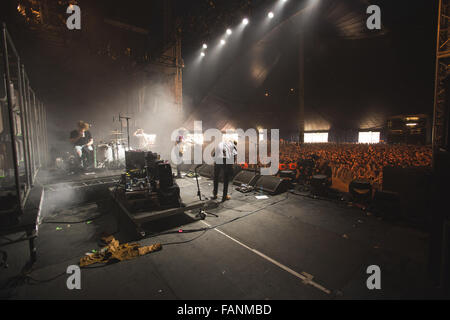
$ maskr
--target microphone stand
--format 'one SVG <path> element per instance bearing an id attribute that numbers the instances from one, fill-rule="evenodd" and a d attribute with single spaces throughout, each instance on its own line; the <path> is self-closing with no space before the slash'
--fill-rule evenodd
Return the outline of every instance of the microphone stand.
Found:
<path id="1" fill-rule="evenodd" d="M 203 220 L 205 219 L 207 214 L 217 217 L 219 216 L 216 214 L 204 211 L 202 208 L 200 208 L 198 214 L 195 216 L 200 219 Z M 198 196 L 200 201 L 203 201 L 201 196 L 201 192 L 200 187 L 198 180 L 197 169 L 199 167 L 195 167 L 194 171 L 196 180 L 197 188 L 197 194 Z"/>
<path id="2" fill-rule="evenodd" d="M 198 180 L 197 169 L 199 167 L 195 167 L 194 171 L 195 173 L 196 182 L 197 186 L 197 196 L 198 196 L 200 201 L 202 201 L 201 192 Z"/>

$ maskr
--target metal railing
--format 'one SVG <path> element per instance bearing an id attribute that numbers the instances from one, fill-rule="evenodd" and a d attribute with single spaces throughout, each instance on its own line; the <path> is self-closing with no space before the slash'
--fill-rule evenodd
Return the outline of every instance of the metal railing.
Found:
<path id="1" fill-rule="evenodd" d="M 0 86 L 0 199 L 1 203 L 0 212 L 13 211 L 22 212 L 29 192 L 35 182 L 36 176 L 40 168 L 47 164 L 48 158 L 48 145 L 46 113 L 43 103 L 39 100 L 31 87 L 27 73 L 5 24 L 2 24 L 0 37 L 1 41 L 1 50 L 0 73 L 3 79 L 3 86 Z"/>

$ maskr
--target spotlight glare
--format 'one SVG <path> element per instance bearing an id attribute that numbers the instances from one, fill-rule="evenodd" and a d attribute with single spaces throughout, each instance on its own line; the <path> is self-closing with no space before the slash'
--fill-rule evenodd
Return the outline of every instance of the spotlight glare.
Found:
<path id="1" fill-rule="evenodd" d="M 207 49 L 208 48 L 207 44 L 203 44 L 203 49 Z"/>
<path id="2" fill-rule="evenodd" d="M 242 23 L 245 25 L 248 25 L 249 24 L 249 20 L 246 18 L 244 18 Z"/>
<path id="3" fill-rule="evenodd" d="M 202 56 L 200 57 L 205 57 L 206 54 L 203 52 L 202 51 L 200 55 Z"/>
<path id="4" fill-rule="evenodd" d="M 226 31 L 227 35 L 231 35 L 232 34 L 232 30 L 231 29 L 227 29 Z"/>
<path id="5" fill-rule="evenodd" d="M 268 18 L 271 19 L 274 17 L 274 13 L 273 12 L 269 12 L 268 14 Z"/>
<path id="6" fill-rule="evenodd" d="M 226 43 L 227 42 L 223 39 L 221 39 L 220 43 L 221 45 L 225 45 Z"/>

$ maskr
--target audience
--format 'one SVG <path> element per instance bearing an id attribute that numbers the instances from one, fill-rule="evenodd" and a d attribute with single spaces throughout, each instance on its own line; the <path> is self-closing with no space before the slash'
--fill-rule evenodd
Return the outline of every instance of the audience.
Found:
<path id="1" fill-rule="evenodd" d="M 338 178 L 348 183 L 355 179 L 362 179 L 369 180 L 377 190 L 382 184 L 382 175 L 384 166 L 395 166 L 404 168 L 411 167 L 424 167 L 431 166 L 432 156 L 431 146 L 401 145 L 375 144 L 339 144 L 329 143 L 307 144 L 300 145 L 295 143 L 288 143 L 282 142 L 280 145 L 280 164 L 297 163 L 315 156 L 321 160 L 315 161 L 319 167 L 321 161 L 328 161 L 332 171 L 333 178 Z M 314 172 L 318 172 L 319 168 L 317 167 Z"/>

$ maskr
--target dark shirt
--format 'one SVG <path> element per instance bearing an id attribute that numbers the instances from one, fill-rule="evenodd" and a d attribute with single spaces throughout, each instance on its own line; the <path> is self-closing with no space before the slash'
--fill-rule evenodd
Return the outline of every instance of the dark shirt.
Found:
<path id="1" fill-rule="evenodd" d="M 84 137 L 82 137 L 77 141 L 74 144 L 74 146 L 82 146 L 88 143 L 92 138 L 90 131 L 85 131 L 84 133 Z M 79 132 L 76 130 L 75 130 L 70 133 L 70 137 L 71 139 L 75 139 L 79 136 Z"/>

